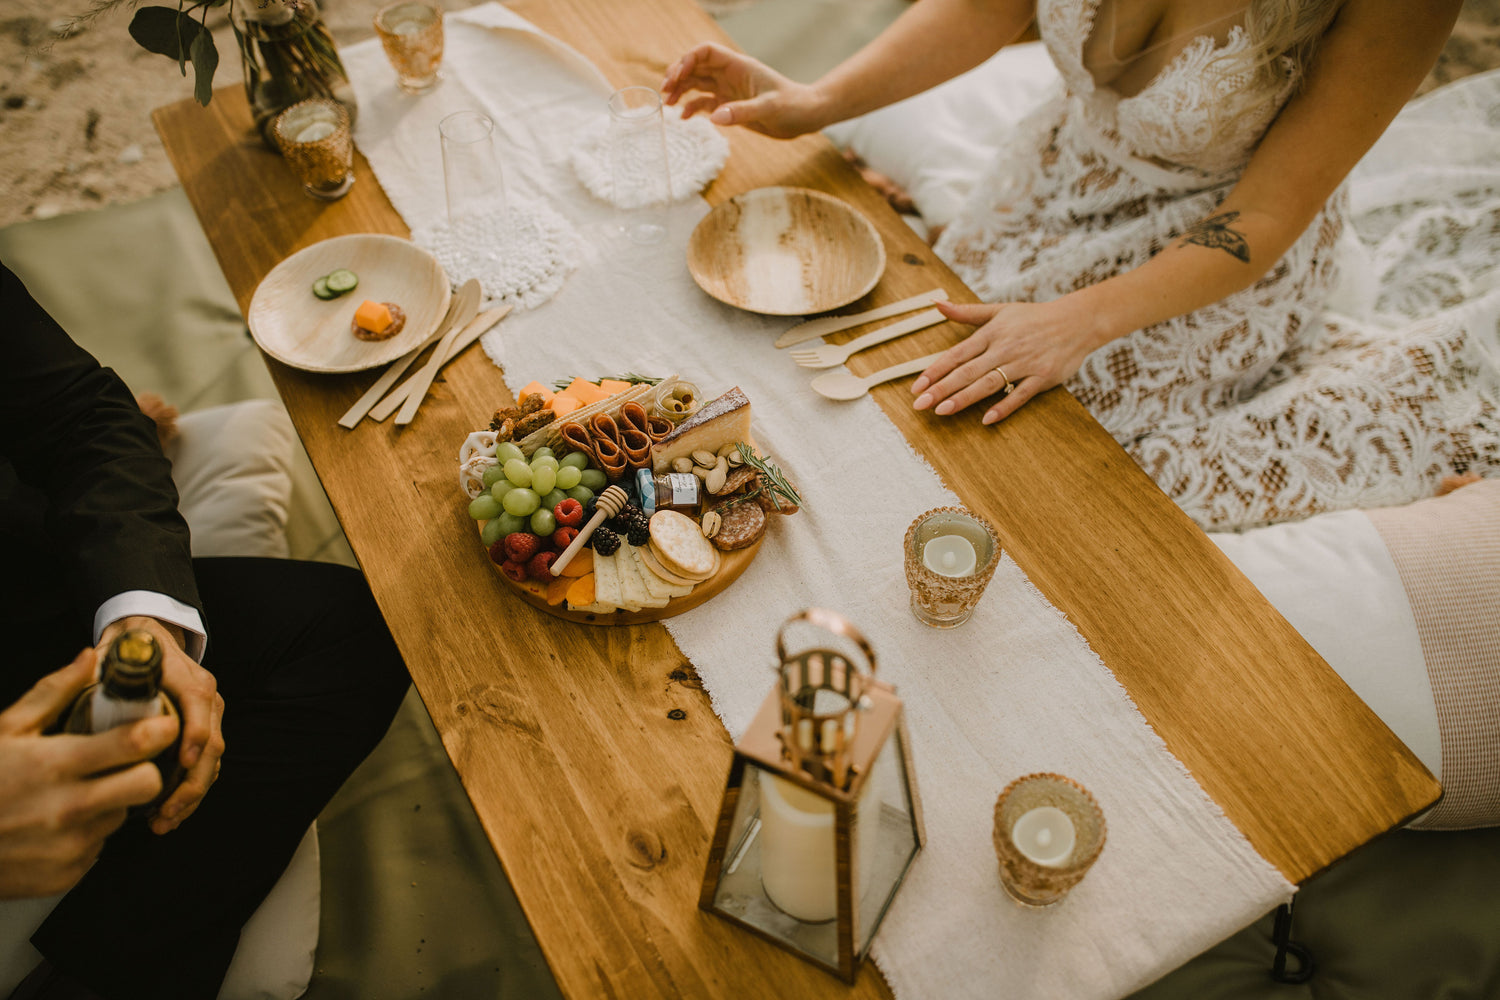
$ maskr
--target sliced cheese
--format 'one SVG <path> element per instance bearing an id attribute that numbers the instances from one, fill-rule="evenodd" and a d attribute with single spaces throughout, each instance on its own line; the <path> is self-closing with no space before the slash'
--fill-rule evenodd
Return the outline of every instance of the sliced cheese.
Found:
<path id="1" fill-rule="evenodd" d="M 667 595 L 655 593 L 651 588 L 637 558 L 634 554 L 632 546 L 624 545 L 619 552 L 617 562 L 622 580 L 622 589 L 627 599 L 647 608 L 664 608 L 671 598 Z"/>
<path id="2" fill-rule="evenodd" d="M 709 402 L 675 428 L 667 437 L 652 446 L 653 470 L 658 473 L 668 471 L 674 459 L 688 457 L 696 450 L 703 450 L 715 455 L 727 443 L 751 441 L 751 408 L 749 400 L 737 386 L 716 399 Z"/>
<path id="3" fill-rule="evenodd" d="M 619 572 L 616 563 L 617 556 L 603 556 L 596 550 L 594 556 L 595 590 L 595 604 L 608 605 L 613 609 L 622 606 Z"/>

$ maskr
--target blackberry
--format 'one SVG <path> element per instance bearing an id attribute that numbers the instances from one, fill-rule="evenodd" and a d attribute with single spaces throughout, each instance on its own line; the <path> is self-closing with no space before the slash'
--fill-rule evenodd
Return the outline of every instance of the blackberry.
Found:
<path id="1" fill-rule="evenodd" d="M 643 522 L 632 524 L 629 528 L 627 535 L 627 540 L 630 545 L 639 547 L 648 544 L 650 537 L 649 526 Z"/>
<path id="2" fill-rule="evenodd" d="M 644 519 L 644 512 L 641 507 L 633 503 L 626 503 L 621 509 L 617 516 L 622 522 L 629 524 L 638 519 Z"/>
<path id="3" fill-rule="evenodd" d="M 616 533 L 605 526 L 600 526 L 591 537 L 591 543 L 594 550 L 602 556 L 611 556 L 620 548 L 620 541 Z"/>

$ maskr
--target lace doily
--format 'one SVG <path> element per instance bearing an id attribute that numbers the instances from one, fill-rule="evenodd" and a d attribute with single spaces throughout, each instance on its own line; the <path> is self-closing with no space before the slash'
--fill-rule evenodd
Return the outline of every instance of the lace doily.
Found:
<path id="1" fill-rule="evenodd" d="M 413 232 L 412 241 L 433 253 L 456 286 L 473 277 L 480 281 L 486 301 L 509 303 L 527 308 L 537 307 L 555 295 L 579 261 L 578 238 L 572 224 L 543 202 L 483 213 Z"/>
<path id="2" fill-rule="evenodd" d="M 697 194 L 718 175 L 727 159 L 730 146 L 718 129 L 701 116 L 683 120 L 677 107 L 663 108 L 668 166 L 673 201 L 680 201 Z M 620 192 L 615 191 L 616 180 L 612 172 L 609 126 L 603 122 L 596 132 L 586 139 L 574 150 L 572 164 L 579 181 L 591 195 L 616 207 L 629 209 L 643 206 L 656 182 L 654 175 L 646 172 L 654 169 L 654 158 L 636 155 L 627 147 L 622 162 Z"/>

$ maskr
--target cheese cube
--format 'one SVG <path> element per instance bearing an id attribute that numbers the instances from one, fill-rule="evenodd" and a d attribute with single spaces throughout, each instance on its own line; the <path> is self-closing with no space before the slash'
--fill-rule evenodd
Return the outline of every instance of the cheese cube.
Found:
<path id="1" fill-rule="evenodd" d="M 384 303 L 366 299 L 357 309 L 354 316 L 354 323 L 359 327 L 372 333 L 380 333 L 389 327 L 393 320 L 390 310 Z"/>

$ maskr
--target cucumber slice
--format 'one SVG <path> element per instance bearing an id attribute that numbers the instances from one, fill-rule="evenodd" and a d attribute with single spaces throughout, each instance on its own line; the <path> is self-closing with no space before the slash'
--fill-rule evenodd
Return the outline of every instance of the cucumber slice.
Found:
<path id="1" fill-rule="evenodd" d="M 327 288 L 336 294 L 341 295 L 353 290 L 358 286 L 358 276 L 353 272 L 346 269 L 337 269 L 325 277 Z"/>
<path id="2" fill-rule="evenodd" d="M 340 293 L 330 290 L 326 276 L 316 280 L 312 286 L 312 292 L 317 298 L 325 300 L 330 300 L 338 297 Z"/>

